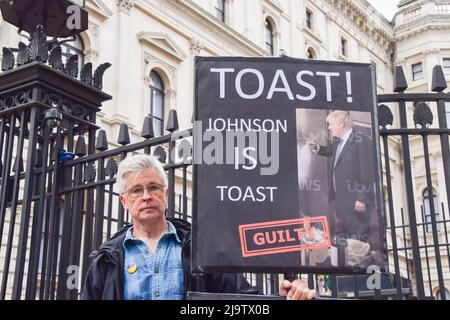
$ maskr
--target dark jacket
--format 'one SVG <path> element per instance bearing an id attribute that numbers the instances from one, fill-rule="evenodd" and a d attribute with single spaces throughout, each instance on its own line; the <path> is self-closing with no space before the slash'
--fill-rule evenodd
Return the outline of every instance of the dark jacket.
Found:
<path id="1" fill-rule="evenodd" d="M 331 158 L 331 167 L 329 179 L 330 186 L 329 201 L 334 200 L 337 217 L 343 220 L 345 233 L 367 234 L 370 217 L 374 204 L 375 199 L 374 186 L 374 167 L 372 147 L 373 143 L 371 139 L 360 132 L 353 131 L 342 150 L 335 167 L 334 166 L 337 149 L 339 142 L 338 140 L 327 146 L 321 146 L 318 155 L 325 156 Z M 355 207 L 356 200 L 366 205 L 367 209 L 365 214 L 355 213 Z M 333 183 L 333 174 L 335 175 L 336 181 L 336 190 L 334 190 Z"/>
<path id="2" fill-rule="evenodd" d="M 132 225 L 128 225 L 120 230 L 111 238 L 90 254 L 90 262 L 81 296 L 81 300 L 123 300 L 123 283 L 124 257 L 123 242 L 127 231 Z M 167 220 L 173 224 L 182 243 L 182 266 L 184 273 L 185 284 L 184 293 L 186 297 L 187 291 L 217 293 L 231 293 L 254 294 L 259 293 L 251 287 L 251 286 L 241 274 L 210 274 L 192 275 L 191 270 L 191 239 L 190 232 L 191 228 L 190 224 L 186 221 L 178 219 L 168 218 Z"/>

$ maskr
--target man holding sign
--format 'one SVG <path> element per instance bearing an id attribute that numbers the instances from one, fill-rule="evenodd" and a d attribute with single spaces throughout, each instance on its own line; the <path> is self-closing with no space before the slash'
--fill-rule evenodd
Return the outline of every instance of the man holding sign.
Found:
<path id="1" fill-rule="evenodd" d="M 123 160 L 119 165 L 117 177 L 121 202 L 132 218 L 132 225 L 125 226 L 90 255 L 90 266 L 87 273 L 81 298 L 91 300 L 180 300 L 185 298 L 188 291 L 219 293 L 257 293 L 241 274 L 202 274 L 194 275 L 191 270 L 191 226 L 189 222 L 180 219 L 166 218 L 165 214 L 169 192 L 167 176 L 161 164 L 156 158 L 146 155 L 134 155 Z M 292 282 L 285 280 L 280 287 L 280 294 L 290 300 L 312 300 L 315 296 L 315 292 L 309 289 L 305 283 L 297 279 Z"/>

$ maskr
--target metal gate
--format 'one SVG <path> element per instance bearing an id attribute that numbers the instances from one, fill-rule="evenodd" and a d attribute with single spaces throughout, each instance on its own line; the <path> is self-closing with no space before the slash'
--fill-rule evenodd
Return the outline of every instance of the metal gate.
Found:
<path id="1" fill-rule="evenodd" d="M 109 150 L 105 132 L 96 126 L 96 114 L 102 102 L 111 98 L 101 91 L 101 76 L 108 66 L 103 64 L 92 77 L 92 66 L 83 66 L 80 82 L 69 66 L 57 66 L 51 61 L 49 67 L 37 59 L 16 68 L 6 68 L 0 79 L 0 293 L 2 299 L 77 299 L 86 270 L 89 253 L 131 219 L 120 205 L 115 184 L 118 161 L 135 152 L 153 154 L 165 165 L 169 179 L 168 215 L 187 219 L 191 218 L 191 130 L 179 131 L 175 110 L 171 111 L 165 128 L 170 134 L 154 138 L 151 116 L 144 119 L 141 142 L 131 143 L 127 125 L 121 125 L 117 143 L 122 146 Z M 448 236 L 450 197 L 450 170 L 449 127 L 450 109 L 446 104 L 450 99 L 448 94 L 442 93 L 447 87 L 442 69 L 439 65 L 434 69 L 432 93 L 405 93 L 407 86 L 402 69 L 397 67 L 395 93 L 378 97 L 380 105 L 378 112 L 382 150 L 385 195 L 385 250 L 388 256 L 388 273 L 380 276 L 380 285 L 374 289 L 366 286 L 368 276 L 304 275 L 311 286 L 332 297 L 417 299 L 436 298 L 445 299 L 450 281 L 450 252 Z M 267 294 L 277 293 L 280 275 L 247 275 L 251 283 Z M 416 182 L 419 178 L 427 191 L 419 197 Z M 437 114 L 438 124 L 432 122 Z"/>

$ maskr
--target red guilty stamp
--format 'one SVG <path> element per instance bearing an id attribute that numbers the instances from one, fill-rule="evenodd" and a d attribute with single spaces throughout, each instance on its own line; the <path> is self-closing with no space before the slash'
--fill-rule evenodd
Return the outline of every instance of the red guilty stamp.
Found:
<path id="1" fill-rule="evenodd" d="M 315 249 L 329 248 L 331 245 L 331 239 L 329 231 L 327 216 L 316 217 L 250 224 L 239 226 L 239 231 L 241 247 L 243 257 L 249 257 L 267 255 Z"/>

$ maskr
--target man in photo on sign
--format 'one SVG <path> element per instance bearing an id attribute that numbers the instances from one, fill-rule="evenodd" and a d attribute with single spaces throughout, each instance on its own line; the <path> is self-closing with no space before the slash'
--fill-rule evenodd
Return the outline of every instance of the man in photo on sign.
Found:
<path id="1" fill-rule="evenodd" d="M 356 241 L 360 244 L 365 243 L 368 250 L 371 221 L 375 207 L 373 154 L 372 147 L 372 140 L 361 132 L 354 131 L 353 121 L 349 113 L 345 111 L 334 111 L 328 115 L 326 119 L 333 142 L 326 146 L 321 146 L 313 142 L 308 142 L 311 152 L 319 156 L 327 157 L 331 160 L 329 178 L 329 200 L 334 210 L 335 221 L 331 223 L 333 230 L 332 231 L 339 240 L 347 240 L 347 245 Z"/>

